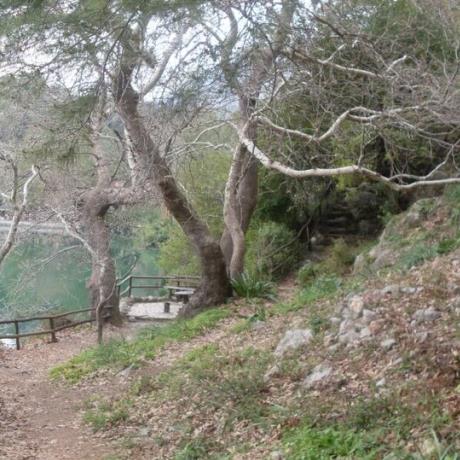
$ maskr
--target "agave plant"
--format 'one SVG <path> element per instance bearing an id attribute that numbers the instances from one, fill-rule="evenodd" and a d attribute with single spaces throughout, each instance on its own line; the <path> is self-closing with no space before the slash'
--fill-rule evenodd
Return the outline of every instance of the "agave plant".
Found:
<path id="1" fill-rule="evenodd" d="M 232 280 L 232 286 L 234 290 L 239 297 L 252 298 L 258 297 L 259 298 L 267 298 L 271 299 L 274 298 L 274 287 L 272 283 L 266 280 L 261 279 L 256 276 L 246 272 L 245 272 L 240 275 Z"/>

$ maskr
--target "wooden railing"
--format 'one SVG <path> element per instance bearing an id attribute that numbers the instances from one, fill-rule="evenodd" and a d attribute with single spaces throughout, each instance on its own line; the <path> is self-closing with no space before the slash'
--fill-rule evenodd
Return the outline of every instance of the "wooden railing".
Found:
<path id="1" fill-rule="evenodd" d="M 51 342 L 57 342 L 56 333 L 65 329 L 96 321 L 92 316 L 87 319 L 60 324 L 58 320 L 73 315 L 92 312 L 90 307 L 84 309 L 74 310 L 59 314 L 15 319 L 13 320 L 0 320 L 0 326 L 12 324 L 16 333 L 0 335 L 0 339 L 11 339 L 16 341 L 16 349 L 20 350 L 20 338 L 50 334 L 51 338 Z M 198 286 L 201 278 L 194 276 L 142 276 L 130 275 L 117 282 L 117 292 L 120 297 L 126 296 L 131 297 L 135 290 L 144 289 L 153 289 L 158 290 L 164 288 L 169 284 L 179 287 L 188 288 L 194 288 Z M 33 321 L 48 322 L 50 328 L 31 332 L 20 332 L 20 324 Z M 108 311 L 104 316 L 104 320 L 110 317 L 110 307 L 104 307 Z M 144 284 L 136 284 L 136 280 L 140 280 Z"/>
<path id="2" fill-rule="evenodd" d="M 190 288 L 194 288 L 198 286 L 200 281 L 200 278 L 196 276 L 179 275 L 165 276 L 144 276 L 130 275 L 116 283 L 119 297 L 125 297 L 123 296 L 131 297 L 136 290 L 144 289 L 151 290 L 160 290 L 169 284 L 179 287 Z M 144 284 L 136 284 L 135 280 L 140 280 Z"/>
<path id="3" fill-rule="evenodd" d="M 0 321 L 0 326 L 5 325 L 12 324 L 14 325 L 15 333 L 11 334 L 0 335 L 0 339 L 11 339 L 16 341 L 16 349 L 20 350 L 20 338 L 50 334 L 51 338 L 51 342 L 57 342 L 56 333 L 65 329 L 88 323 L 95 321 L 95 319 L 91 317 L 87 319 L 75 321 L 71 321 L 63 324 L 58 324 L 60 319 L 73 315 L 84 313 L 91 312 L 91 308 L 84 309 L 76 310 L 54 315 L 39 316 L 9 320 L 4 320 Z M 47 329 L 30 332 L 20 332 L 20 324 L 34 321 L 49 322 L 49 328 Z M 104 316 L 106 318 L 110 317 L 110 312 Z"/>

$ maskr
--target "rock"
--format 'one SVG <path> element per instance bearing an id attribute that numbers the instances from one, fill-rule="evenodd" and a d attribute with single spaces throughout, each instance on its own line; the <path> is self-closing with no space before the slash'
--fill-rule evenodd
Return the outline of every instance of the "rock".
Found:
<path id="1" fill-rule="evenodd" d="M 341 321 L 341 319 L 337 317 L 331 317 L 329 321 L 333 325 L 339 324 Z"/>
<path id="2" fill-rule="evenodd" d="M 374 252 L 375 256 L 375 260 L 372 264 L 372 269 L 378 270 L 385 267 L 390 266 L 394 264 L 397 258 L 397 254 L 393 250 L 385 248 Z"/>
<path id="3" fill-rule="evenodd" d="M 264 328 L 266 324 L 264 321 L 256 320 L 251 323 L 251 329 L 256 330 L 260 330 Z"/>
<path id="4" fill-rule="evenodd" d="M 423 442 L 419 449 L 421 454 L 425 458 L 431 457 L 437 453 L 439 452 L 439 447 L 437 444 L 436 440 L 431 438 L 426 438 Z"/>
<path id="5" fill-rule="evenodd" d="M 455 311 L 460 308 L 460 295 L 459 297 L 455 297 L 450 301 L 448 306 L 450 310 Z"/>
<path id="6" fill-rule="evenodd" d="M 369 329 L 373 335 L 378 334 L 382 329 L 384 324 L 382 320 L 375 320 L 370 323 L 368 327 L 369 327 Z"/>
<path id="7" fill-rule="evenodd" d="M 341 303 L 336 306 L 334 311 L 335 315 L 340 316 L 342 316 L 344 309 L 346 309 L 346 304 L 342 303 Z"/>
<path id="8" fill-rule="evenodd" d="M 432 307 L 430 307 L 426 309 L 418 310 L 413 316 L 413 320 L 417 323 L 423 322 L 426 321 L 433 321 L 437 319 L 441 316 L 441 313 Z"/>
<path id="9" fill-rule="evenodd" d="M 460 295 L 460 283 L 456 282 L 449 282 L 447 285 L 447 291 L 451 294 L 456 295 Z"/>
<path id="10" fill-rule="evenodd" d="M 280 451 L 276 451 L 272 452 L 270 457 L 271 459 L 272 460 L 284 460 L 284 454 Z"/>
<path id="11" fill-rule="evenodd" d="M 419 288 L 415 287 L 403 287 L 399 289 L 401 290 L 400 291 L 405 294 L 414 294 L 418 292 L 419 292 Z"/>
<path id="12" fill-rule="evenodd" d="M 333 353 L 334 352 L 338 349 L 340 345 L 339 343 L 335 343 L 335 344 L 330 345 L 328 348 L 329 351 Z"/>
<path id="13" fill-rule="evenodd" d="M 347 332 L 353 331 L 354 333 L 355 329 L 355 322 L 350 319 L 346 319 L 340 323 L 339 332 L 341 334 L 349 333 Z"/>
<path id="14" fill-rule="evenodd" d="M 390 338 L 383 340 L 380 344 L 380 346 L 385 350 L 389 350 L 395 346 L 397 342 L 396 341 L 396 340 L 392 338 Z"/>
<path id="15" fill-rule="evenodd" d="M 335 335 L 333 334 L 326 334 L 324 338 L 324 346 L 326 346 L 326 347 L 334 343 L 335 343 Z"/>
<path id="16" fill-rule="evenodd" d="M 362 319 L 365 324 L 368 324 L 375 320 L 377 318 L 377 314 L 374 312 L 368 309 L 363 309 L 362 315 Z"/>
<path id="17" fill-rule="evenodd" d="M 415 334 L 419 342 L 424 342 L 428 339 L 429 335 L 429 333 L 425 331 L 424 332 L 420 332 Z"/>
<path id="18" fill-rule="evenodd" d="M 359 254 L 355 259 L 353 266 L 353 274 L 357 274 L 363 272 L 367 266 L 368 262 L 365 254 Z"/>
<path id="19" fill-rule="evenodd" d="M 410 211 L 405 215 L 404 220 L 405 224 L 410 228 L 418 227 L 421 223 L 424 218 L 424 217 L 421 212 L 415 209 L 414 209 Z"/>
<path id="20" fill-rule="evenodd" d="M 382 295 L 391 295 L 392 297 L 396 297 L 400 292 L 401 290 L 399 285 L 395 284 L 391 285 L 389 285 L 385 287 L 380 291 Z"/>
<path id="21" fill-rule="evenodd" d="M 296 350 L 309 344 L 313 337 L 311 330 L 307 329 L 294 329 L 292 330 L 288 330 L 278 344 L 275 350 L 274 355 L 278 358 L 282 358 L 286 352 Z"/>
<path id="22" fill-rule="evenodd" d="M 362 339 L 364 339 L 369 338 L 372 334 L 372 333 L 368 327 L 364 327 L 359 333 L 359 337 Z"/>
<path id="23" fill-rule="evenodd" d="M 131 365 L 125 368 L 118 373 L 119 376 L 123 378 L 127 379 L 130 377 L 134 370 L 135 369 L 134 364 L 131 364 Z"/>
<path id="24" fill-rule="evenodd" d="M 139 429 L 138 434 L 139 437 L 148 437 L 150 434 L 150 428 L 146 427 L 143 427 Z"/>
<path id="25" fill-rule="evenodd" d="M 339 334 L 338 342 L 342 344 L 346 344 L 351 345 L 356 343 L 360 341 L 360 335 L 356 331 L 352 330 L 340 335 Z"/>
<path id="26" fill-rule="evenodd" d="M 352 297 L 348 303 L 348 309 L 351 313 L 353 318 L 359 318 L 363 311 L 364 307 L 364 301 L 362 297 L 357 295 L 356 295 Z"/>
<path id="27" fill-rule="evenodd" d="M 265 383 L 268 383 L 272 378 L 277 376 L 280 374 L 281 370 L 280 366 L 278 364 L 274 364 L 264 375 L 264 377 L 263 379 Z"/>
<path id="28" fill-rule="evenodd" d="M 308 376 L 304 379 L 303 385 L 308 389 L 312 388 L 323 382 L 329 377 L 332 372 L 332 368 L 328 365 L 323 363 L 316 366 Z"/>

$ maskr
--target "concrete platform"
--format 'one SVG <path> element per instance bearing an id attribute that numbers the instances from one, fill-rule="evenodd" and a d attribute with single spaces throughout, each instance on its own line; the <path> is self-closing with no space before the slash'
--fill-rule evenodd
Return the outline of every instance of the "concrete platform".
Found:
<path id="1" fill-rule="evenodd" d="M 154 301 L 156 302 L 138 302 L 125 306 L 124 313 L 128 319 L 133 321 L 140 320 L 150 320 L 154 321 L 171 320 L 176 318 L 180 309 L 184 306 L 182 303 L 170 301 L 170 313 L 164 313 L 164 302 Z"/>

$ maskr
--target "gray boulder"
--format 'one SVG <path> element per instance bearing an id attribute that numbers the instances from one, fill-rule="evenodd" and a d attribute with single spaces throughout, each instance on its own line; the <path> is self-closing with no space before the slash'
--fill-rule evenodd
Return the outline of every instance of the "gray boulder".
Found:
<path id="1" fill-rule="evenodd" d="M 281 358 L 289 351 L 294 351 L 309 344 L 313 337 L 311 330 L 307 329 L 294 329 L 292 330 L 288 330 L 278 344 L 275 350 L 274 354 L 276 358 Z"/>
<path id="2" fill-rule="evenodd" d="M 396 340 L 392 338 L 390 338 L 383 340 L 380 344 L 380 346 L 385 350 L 389 350 L 395 346 L 396 344 Z"/>
<path id="3" fill-rule="evenodd" d="M 310 389 L 324 382 L 331 374 L 333 370 L 329 365 L 323 363 L 316 366 L 312 371 L 304 380 L 303 384 L 305 388 Z"/>
<path id="4" fill-rule="evenodd" d="M 433 321 L 437 319 L 441 316 L 441 313 L 432 307 L 430 307 L 425 309 L 419 310 L 413 315 L 413 319 L 416 323 Z"/>

